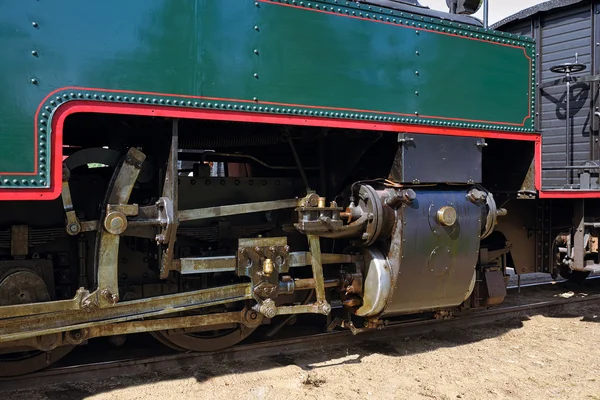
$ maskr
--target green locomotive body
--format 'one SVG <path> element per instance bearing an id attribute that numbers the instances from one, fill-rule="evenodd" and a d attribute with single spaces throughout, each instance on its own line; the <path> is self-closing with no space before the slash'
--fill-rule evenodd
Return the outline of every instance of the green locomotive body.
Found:
<path id="1" fill-rule="evenodd" d="M 16 375 L 47 366 L 90 338 L 150 331 L 159 341 L 180 350 L 214 350 L 233 345 L 264 325 L 273 325 L 274 332 L 291 321 L 289 315 L 310 314 L 332 317 L 330 326 L 380 328 L 386 319 L 422 312 L 446 317 L 456 311 L 501 303 L 505 296 L 505 273 L 509 261 L 535 271 L 535 264 L 511 249 L 528 246 L 527 239 L 510 245 L 507 232 L 519 223 L 496 204 L 533 191 L 534 155 L 541 139 L 535 131 L 535 44 L 532 39 L 486 29 L 475 18 L 432 11 L 415 1 L 270 0 L 102 1 L 19 2 L 0 0 L 0 83 L 0 299 L 0 375 Z M 507 229 L 495 229 L 501 216 Z"/>
<path id="2" fill-rule="evenodd" d="M 0 198 L 29 199 L 58 197 L 60 190 L 61 132 L 56 132 L 56 116 L 64 106 L 85 102 L 117 106 L 136 105 L 197 110 L 237 110 L 253 115 L 305 115 L 347 121 L 353 120 L 515 132 L 534 131 L 532 76 L 535 72 L 534 45 L 532 39 L 486 30 L 481 27 L 379 6 L 345 1 L 187 1 L 180 3 L 153 1 L 83 3 L 64 0 L 50 3 L 2 2 L 0 19 L 3 61 L 0 67 L 0 81 L 4 89 L 0 97 L 0 139 L 3 144 L 0 160 Z"/>

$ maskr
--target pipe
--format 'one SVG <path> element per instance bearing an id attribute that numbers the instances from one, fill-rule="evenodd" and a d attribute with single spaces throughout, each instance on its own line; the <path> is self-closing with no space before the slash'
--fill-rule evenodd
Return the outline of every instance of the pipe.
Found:
<path id="1" fill-rule="evenodd" d="M 307 176 L 304 170 L 299 156 L 294 145 L 293 141 L 291 137 L 288 137 L 288 142 L 298 170 L 304 183 L 308 193 L 309 191 L 310 193 L 310 188 Z"/>
<path id="2" fill-rule="evenodd" d="M 489 0 L 484 0 L 483 8 L 484 6 L 483 13 L 483 17 L 484 27 L 485 29 L 489 29 Z"/>
<path id="3" fill-rule="evenodd" d="M 567 93 L 566 100 L 567 98 L 566 111 L 566 164 L 567 168 L 566 172 L 567 184 L 571 184 L 571 177 L 572 175 L 569 167 L 571 166 L 570 153 L 570 138 L 571 134 L 570 129 L 571 126 L 570 121 L 570 87 L 571 89 L 570 80 L 570 75 L 571 74 L 567 73 L 567 81 L 566 85 L 567 89 Z"/>

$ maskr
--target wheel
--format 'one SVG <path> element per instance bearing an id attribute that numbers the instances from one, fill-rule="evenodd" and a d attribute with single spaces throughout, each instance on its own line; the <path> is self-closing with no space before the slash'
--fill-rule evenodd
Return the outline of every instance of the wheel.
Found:
<path id="1" fill-rule="evenodd" d="M 204 352 L 221 350 L 234 345 L 240 342 L 250 335 L 257 327 L 250 328 L 243 325 L 239 325 L 235 328 L 225 329 L 205 332 L 185 333 L 181 333 L 166 331 L 162 331 L 152 332 L 152 335 L 160 342 L 169 347 L 179 351 L 189 351 Z"/>
<path id="2" fill-rule="evenodd" d="M 570 282 L 580 284 L 584 282 L 591 273 L 588 271 L 574 271 L 567 267 L 562 267 L 559 272 L 562 277 Z"/>
<path id="3" fill-rule="evenodd" d="M 551 72 L 556 73 L 564 74 L 569 73 L 575 73 L 580 72 L 586 69 L 586 65 L 577 63 L 564 63 L 566 64 L 562 64 L 550 67 Z"/>
<path id="4" fill-rule="evenodd" d="M 2 354 L 0 352 L 0 377 L 8 377 L 21 375 L 31 373 L 47 367 L 61 359 L 69 353 L 75 346 L 65 346 L 63 347 L 59 347 L 51 351 L 47 352 L 36 350 Z"/>

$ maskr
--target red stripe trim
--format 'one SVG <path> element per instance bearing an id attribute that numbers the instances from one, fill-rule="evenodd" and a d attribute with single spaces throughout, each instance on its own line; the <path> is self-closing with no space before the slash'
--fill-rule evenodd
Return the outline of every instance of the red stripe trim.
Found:
<path id="1" fill-rule="evenodd" d="M 52 120 L 52 158 L 52 173 L 50 189 L 0 189 L 0 200 L 50 200 L 55 199 L 60 195 L 62 175 L 62 153 L 64 121 L 70 115 L 77 113 L 96 113 L 163 117 L 221 121 L 259 123 L 338 128 L 367 130 L 391 132 L 404 132 L 465 137 L 475 137 L 527 141 L 534 141 L 539 140 L 539 135 L 527 133 L 518 133 L 422 126 L 380 122 L 359 121 L 294 115 L 277 115 L 203 109 L 194 109 L 178 107 L 115 103 L 104 103 L 93 101 L 86 101 L 74 100 L 67 103 L 57 109 Z"/>
<path id="2" fill-rule="evenodd" d="M 463 119 L 446 117 L 428 116 L 417 116 L 410 114 L 406 114 L 373 110 L 368 110 L 319 106 L 261 101 L 246 100 L 222 98 L 174 94 L 151 92 L 112 89 L 92 88 L 70 86 L 57 89 L 49 93 L 38 106 L 35 117 L 34 126 L 34 172 L 0 172 L 0 174 L 4 174 L 14 176 L 33 176 L 38 174 L 38 126 L 40 115 L 40 110 L 50 97 L 57 93 L 70 90 L 77 91 L 89 91 L 115 93 L 122 93 L 138 95 L 143 95 L 192 99 L 203 100 L 218 101 L 235 102 L 260 105 L 275 105 L 289 107 L 299 107 L 311 109 L 323 109 L 350 112 L 358 112 L 398 116 L 403 117 L 426 118 L 454 121 L 460 121 L 502 125 L 515 126 L 524 126 L 526 121 L 530 116 L 525 117 L 522 124 Z M 68 99 L 56 107 L 59 109 L 72 100 Z"/>

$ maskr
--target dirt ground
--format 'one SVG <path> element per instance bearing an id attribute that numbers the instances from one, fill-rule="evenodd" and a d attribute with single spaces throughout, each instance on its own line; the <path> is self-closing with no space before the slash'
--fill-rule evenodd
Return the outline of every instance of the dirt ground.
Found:
<path id="1" fill-rule="evenodd" d="M 529 399 L 600 399 L 600 304 L 582 309 L 549 316 L 534 315 L 479 327 L 439 332 L 412 338 L 398 337 L 372 340 L 356 345 L 330 349 L 313 349 L 303 354 L 279 356 L 233 363 L 222 363 L 129 377 L 124 376 L 101 381 L 65 384 L 20 392 L 0 393 L 0 399 L 52 400 L 81 399 L 107 400 L 112 399 L 286 399 Z"/>

